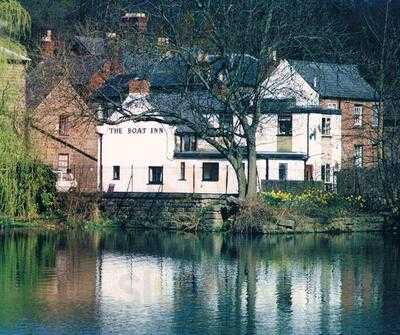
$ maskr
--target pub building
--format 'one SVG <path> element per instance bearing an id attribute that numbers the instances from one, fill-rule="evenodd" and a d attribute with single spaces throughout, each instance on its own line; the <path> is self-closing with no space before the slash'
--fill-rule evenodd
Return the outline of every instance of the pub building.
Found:
<path id="1" fill-rule="evenodd" d="M 236 176 L 233 167 L 220 153 L 186 127 L 167 125 L 152 121 L 140 122 L 127 121 L 114 125 L 103 124 L 98 126 L 99 140 L 99 185 L 104 192 L 168 192 L 233 194 L 238 192 Z M 275 81 L 289 73 L 291 79 L 286 81 L 279 91 L 281 95 L 269 96 L 266 92 L 265 99 L 277 99 L 285 109 L 267 110 L 266 123 L 261 123 L 257 133 L 256 145 L 257 151 L 257 171 L 259 186 L 263 180 L 286 181 L 301 181 L 308 180 L 323 181 L 330 189 L 334 181 L 334 172 L 338 170 L 343 162 L 342 157 L 342 113 L 336 101 L 342 95 L 344 100 L 347 93 L 330 82 L 329 100 L 324 96 L 321 88 L 323 84 L 321 77 L 310 79 L 289 61 L 283 59 L 269 79 Z M 151 95 L 157 92 L 171 92 L 176 85 L 177 75 L 166 76 L 164 72 L 162 76 L 153 75 L 147 80 L 138 79 L 135 75 L 122 75 L 114 77 L 102 88 L 101 96 L 106 96 L 109 102 L 116 96 L 120 97 L 122 92 L 126 92 L 122 107 L 133 115 L 151 107 L 153 103 L 160 103 Z M 366 92 L 371 95 L 373 90 L 360 76 L 357 84 L 363 86 Z M 301 93 L 289 94 L 295 91 L 292 87 L 301 87 Z M 331 67 L 325 67 L 329 69 L 324 78 L 329 78 Z M 118 110 L 111 117 L 118 118 Z M 332 64 L 333 70 L 338 68 L 336 64 Z"/>

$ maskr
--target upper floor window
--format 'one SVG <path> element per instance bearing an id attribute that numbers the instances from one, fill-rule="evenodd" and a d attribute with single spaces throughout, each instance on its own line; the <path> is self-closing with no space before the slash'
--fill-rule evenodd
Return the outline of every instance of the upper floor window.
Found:
<path id="1" fill-rule="evenodd" d="M 68 123 L 69 117 L 65 115 L 61 115 L 59 118 L 59 135 L 63 136 L 67 136 L 68 134 Z"/>
<path id="2" fill-rule="evenodd" d="M 372 127 L 378 127 L 380 123 L 380 117 L 379 108 L 378 106 L 374 106 L 372 110 L 372 123 L 371 121 Z"/>
<path id="3" fill-rule="evenodd" d="M 161 166 L 150 166 L 149 169 L 149 184 L 162 184 L 163 182 L 163 167 Z"/>
<path id="4" fill-rule="evenodd" d="M 361 127 L 362 125 L 363 110 L 363 106 L 361 105 L 355 105 L 353 108 L 353 116 L 354 126 L 357 127 Z"/>
<path id="5" fill-rule="evenodd" d="M 280 163 L 279 166 L 279 179 L 280 181 L 284 181 L 287 180 L 288 176 L 288 164 L 286 163 Z"/>
<path id="6" fill-rule="evenodd" d="M 292 114 L 288 113 L 281 113 L 283 114 L 278 114 L 278 135 L 292 136 Z"/>
<path id="7" fill-rule="evenodd" d="M 330 102 L 327 104 L 327 108 L 330 109 L 338 109 L 338 103 L 336 102 Z"/>
<path id="8" fill-rule="evenodd" d="M 323 117 L 322 119 L 321 130 L 322 135 L 328 136 L 331 135 L 331 118 L 327 117 Z"/>
<path id="9" fill-rule="evenodd" d="M 363 163 L 363 146 L 361 145 L 355 145 L 354 148 L 354 165 L 357 167 L 362 167 Z"/>
<path id="10" fill-rule="evenodd" d="M 197 149 L 197 140 L 196 136 L 187 134 L 183 135 L 177 135 L 176 138 L 176 151 L 181 152 L 196 151 Z"/>

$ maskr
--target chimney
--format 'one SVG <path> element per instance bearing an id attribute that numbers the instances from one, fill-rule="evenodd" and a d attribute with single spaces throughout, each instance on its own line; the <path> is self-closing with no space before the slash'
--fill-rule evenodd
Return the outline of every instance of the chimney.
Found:
<path id="1" fill-rule="evenodd" d="M 52 36 L 52 31 L 48 29 L 46 35 L 42 37 L 41 42 L 41 54 L 43 59 L 50 58 L 54 57 L 55 44 L 53 39 Z"/>
<path id="2" fill-rule="evenodd" d="M 157 46 L 161 48 L 164 48 L 168 46 L 169 44 L 169 38 L 167 37 L 158 37 L 157 40 Z"/>
<path id="3" fill-rule="evenodd" d="M 146 96 L 149 94 L 150 89 L 150 85 L 148 81 L 143 79 L 136 78 L 132 80 L 131 79 L 128 83 L 128 86 L 129 94 L 138 94 Z"/>
<path id="4" fill-rule="evenodd" d="M 136 29 L 138 33 L 143 34 L 146 32 L 147 28 L 147 23 L 148 19 L 145 13 L 126 13 L 122 18 L 121 20 L 124 25 L 129 28 L 133 28 L 132 27 Z"/>

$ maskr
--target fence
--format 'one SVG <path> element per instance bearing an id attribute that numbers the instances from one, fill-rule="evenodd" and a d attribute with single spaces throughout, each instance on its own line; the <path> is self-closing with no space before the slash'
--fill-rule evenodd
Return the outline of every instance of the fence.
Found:
<path id="1" fill-rule="evenodd" d="M 379 171 L 378 168 L 357 168 L 345 169 L 338 172 L 337 177 L 337 189 L 339 194 L 344 196 L 357 195 L 362 196 L 365 201 L 367 206 L 372 209 L 381 210 L 388 206 L 385 199 L 385 192 L 390 193 L 392 200 L 396 200 L 400 193 L 399 166 L 395 165 L 392 165 L 385 167 L 384 171 Z"/>
<path id="2" fill-rule="evenodd" d="M 312 189 L 315 190 L 325 190 L 326 186 L 323 182 L 319 181 L 284 181 L 266 180 L 262 180 L 262 190 L 265 191 L 277 190 L 297 194 L 302 193 L 303 191 Z"/>

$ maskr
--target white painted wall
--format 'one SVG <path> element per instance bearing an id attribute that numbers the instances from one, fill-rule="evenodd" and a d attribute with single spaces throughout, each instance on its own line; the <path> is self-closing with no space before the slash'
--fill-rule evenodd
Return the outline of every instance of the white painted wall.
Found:
<path id="1" fill-rule="evenodd" d="M 319 106 L 319 94 L 295 71 L 291 66 L 287 60 L 282 60 L 268 79 L 264 81 L 263 85 L 264 89 L 264 96 L 268 98 L 295 98 L 297 106 Z"/>

